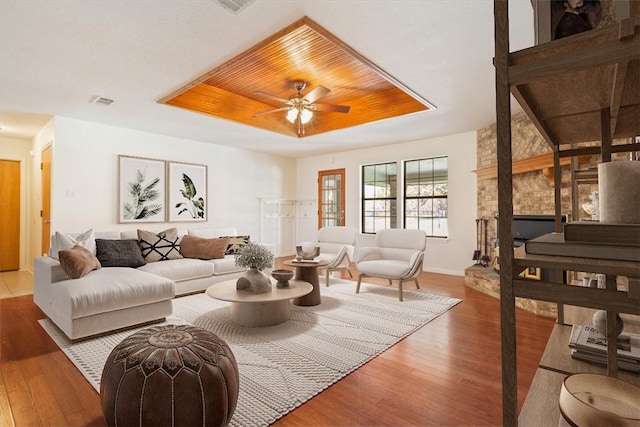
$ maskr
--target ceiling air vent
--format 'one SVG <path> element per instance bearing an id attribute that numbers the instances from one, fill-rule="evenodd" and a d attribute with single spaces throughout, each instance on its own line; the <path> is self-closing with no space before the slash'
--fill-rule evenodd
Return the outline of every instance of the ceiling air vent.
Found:
<path id="1" fill-rule="evenodd" d="M 94 103 L 103 105 L 107 106 L 111 105 L 114 101 L 111 99 L 105 97 L 95 96 L 90 100 L 90 103 Z"/>
<path id="2" fill-rule="evenodd" d="M 219 4 L 220 4 L 227 9 L 237 14 L 243 9 L 256 0 L 217 0 Z"/>

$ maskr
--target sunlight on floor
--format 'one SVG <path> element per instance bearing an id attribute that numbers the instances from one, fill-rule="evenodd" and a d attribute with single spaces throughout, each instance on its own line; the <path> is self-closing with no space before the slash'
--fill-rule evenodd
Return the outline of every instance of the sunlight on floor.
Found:
<path id="1" fill-rule="evenodd" d="M 0 299 L 32 294 L 33 294 L 33 274 L 27 270 L 21 270 L 17 271 L 0 272 Z"/>

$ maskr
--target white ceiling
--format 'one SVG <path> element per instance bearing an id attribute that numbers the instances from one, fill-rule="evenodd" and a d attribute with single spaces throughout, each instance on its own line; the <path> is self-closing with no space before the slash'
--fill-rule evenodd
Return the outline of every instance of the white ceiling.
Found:
<path id="1" fill-rule="evenodd" d="M 214 0 L 138 0 L 122 1 L 40 0 L 20 1 L 0 0 L 0 123 L 3 135 L 30 139 L 52 114 L 171 136 L 294 157 L 298 157 L 422 139 L 475 130 L 495 122 L 493 0 L 257 0 L 235 15 Z M 306 15 L 398 80 L 434 104 L 438 109 L 301 139 L 286 136 L 157 103 L 159 99 Z M 511 51 L 533 46 L 533 14 L 530 0 L 510 0 Z M 116 100 L 111 106 L 89 103 L 96 95 Z"/>

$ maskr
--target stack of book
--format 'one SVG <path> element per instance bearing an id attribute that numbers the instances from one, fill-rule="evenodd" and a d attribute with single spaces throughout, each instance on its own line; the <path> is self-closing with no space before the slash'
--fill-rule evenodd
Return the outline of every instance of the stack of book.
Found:
<path id="1" fill-rule="evenodd" d="M 640 261 L 640 224 L 624 224 L 602 223 L 595 221 L 576 221 L 565 224 L 564 233 L 549 233 L 525 242 L 525 252 L 532 254 L 606 259 L 626 261 Z"/>
<path id="2" fill-rule="evenodd" d="M 573 325 L 569 345 L 571 349 L 571 357 L 575 359 L 605 365 L 607 364 L 607 338 L 591 325 Z M 617 337 L 618 368 L 636 373 L 640 373 L 640 334 L 624 332 Z"/>

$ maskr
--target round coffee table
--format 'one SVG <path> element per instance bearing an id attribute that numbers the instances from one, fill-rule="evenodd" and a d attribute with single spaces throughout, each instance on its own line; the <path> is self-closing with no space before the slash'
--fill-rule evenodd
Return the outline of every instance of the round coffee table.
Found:
<path id="1" fill-rule="evenodd" d="M 290 280 L 288 288 L 277 288 L 275 280 L 270 278 L 272 285 L 271 292 L 257 294 L 248 289 L 236 290 L 236 279 L 220 282 L 207 288 L 206 293 L 211 298 L 231 302 L 231 317 L 234 322 L 244 327 L 260 327 L 277 325 L 288 320 L 290 316 L 290 300 L 307 294 L 313 291 L 313 286 L 305 281 L 299 280 Z"/>
<path id="2" fill-rule="evenodd" d="M 283 262 L 285 266 L 295 267 L 295 280 L 303 280 L 313 285 L 313 291 L 306 295 L 294 299 L 292 304 L 299 306 L 312 306 L 319 305 L 321 300 L 318 271 L 318 267 L 322 267 L 328 265 L 328 261 L 299 261 L 292 260 Z"/>

